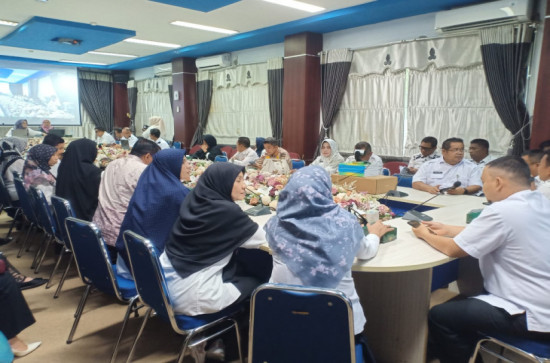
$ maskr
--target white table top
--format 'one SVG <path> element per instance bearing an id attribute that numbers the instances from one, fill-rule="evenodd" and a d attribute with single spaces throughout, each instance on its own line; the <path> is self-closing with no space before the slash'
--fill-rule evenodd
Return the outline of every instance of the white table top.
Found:
<path id="1" fill-rule="evenodd" d="M 400 217 L 383 223 L 397 227 L 397 239 L 391 242 L 380 244 L 379 251 L 375 257 L 366 261 L 356 260 L 352 271 L 385 272 L 393 272 L 417 270 L 433 267 L 449 262 L 454 259 L 443 254 L 415 236 L 407 222 Z M 435 221 L 455 225 L 466 225 L 466 214 L 473 209 L 479 209 L 485 207 L 482 203 L 486 201 L 484 197 L 453 195 L 440 195 L 425 205 L 439 207 L 422 213 L 432 216 Z M 387 199 L 418 204 L 432 197 L 432 194 L 410 188 L 398 187 L 398 190 L 410 194 L 406 197 L 400 198 L 390 197 Z M 253 217 L 254 221 L 262 227 L 275 213 L 269 215 Z"/>

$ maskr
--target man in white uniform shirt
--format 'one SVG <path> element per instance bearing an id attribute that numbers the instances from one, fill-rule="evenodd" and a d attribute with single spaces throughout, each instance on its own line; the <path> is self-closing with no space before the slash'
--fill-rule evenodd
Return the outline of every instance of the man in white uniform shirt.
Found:
<path id="1" fill-rule="evenodd" d="M 417 228 L 412 228 L 415 235 L 446 255 L 453 257 L 471 256 L 478 259 L 484 283 L 484 293 L 476 297 L 443 303 L 432 308 L 429 315 L 430 347 L 441 362 L 467 362 L 481 333 L 550 340 L 550 248 L 548 248 L 550 201 L 538 193 L 530 190 L 531 179 L 528 165 L 518 156 L 505 156 L 489 163 L 483 170 L 482 178 L 486 197 L 492 204 L 484 209 L 478 218 L 466 227 L 450 226 L 435 222 L 425 222 Z"/>
<path id="2" fill-rule="evenodd" d="M 96 142 L 98 145 L 103 144 L 108 145 L 115 144 L 115 140 L 112 135 L 106 132 L 106 129 L 102 127 L 99 126 L 95 128 L 96 138 Z"/>
<path id="3" fill-rule="evenodd" d="M 469 153 L 472 161 L 482 170 L 490 161 L 494 160 L 493 156 L 489 155 L 489 142 L 484 139 L 475 139 L 470 142 Z"/>
<path id="4" fill-rule="evenodd" d="M 156 129 L 150 129 L 149 134 L 150 135 L 150 139 L 156 143 L 162 149 L 168 149 L 170 148 L 168 144 L 164 139 L 160 138 L 160 130 Z"/>
<path id="5" fill-rule="evenodd" d="M 237 153 L 232 156 L 229 161 L 233 163 L 238 165 L 247 166 L 253 164 L 258 158 L 256 151 L 250 148 L 250 139 L 247 137 L 239 137 L 237 141 L 236 149 L 237 147 Z"/>
<path id="6" fill-rule="evenodd" d="M 442 157 L 427 162 L 423 164 L 413 178 L 412 183 L 412 188 L 435 194 L 439 193 L 441 188 L 445 188 L 452 187 L 455 182 L 460 181 L 460 187 L 455 188 L 448 190 L 448 194 L 458 195 L 463 194 L 474 194 L 481 190 L 482 184 L 480 177 L 481 171 L 476 164 L 464 159 L 464 144 L 462 139 L 458 138 L 451 138 L 444 141 L 442 145 Z"/>
<path id="7" fill-rule="evenodd" d="M 138 138 L 134 135 L 132 133 L 130 129 L 131 128 L 125 127 L 122 131 L 122 136 L 123 134 L 122 140 L 128 140 L 129 147 L 132 148 L 134 145 L 138 140 Z"/>
<path id="8" fill-rule="evenodd" d="M 371 146 L 368 142 L 361 141 L 356 144 L 354 148 L 354 155 L 349 156 L 346 160 L 346 163 L 359 162 L 365 162 L 365 167 L 364 176 L 375 176 L 383 174 L 383 163 L 381 158 L 377 155 L 372 152 Z"/>
<path id="9" fill-rule="evenodd" d="M 437 151 L 437 138 L 429 136 L 422 139 L 420 146 L 420 152 L 412 156 L 406 169 L 406 174 L 415 174 L 421 166 L 427 161 L 435 159 L 440 156 Z"/>
<path id="10" fill-rule="evenodd" d="M 550 199 L 550 150 L 544 152 L 544 153 L 538 167 L 538 179 L 536 184 L 537 188 L 537 191 L 541 193 Z"/>

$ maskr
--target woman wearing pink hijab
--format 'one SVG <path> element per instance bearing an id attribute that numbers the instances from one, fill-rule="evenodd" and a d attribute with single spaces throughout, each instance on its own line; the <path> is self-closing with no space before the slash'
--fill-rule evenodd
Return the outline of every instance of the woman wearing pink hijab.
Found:
<path id="1" fill-rule="evenodd" d="M 51 124 L 50 120 L 46 120 L 48 119 L 44 120 L 43 121 L 41 125 L 40 130 L 40 131 L 46 134 L 51 130 L 54 128 Z"/>

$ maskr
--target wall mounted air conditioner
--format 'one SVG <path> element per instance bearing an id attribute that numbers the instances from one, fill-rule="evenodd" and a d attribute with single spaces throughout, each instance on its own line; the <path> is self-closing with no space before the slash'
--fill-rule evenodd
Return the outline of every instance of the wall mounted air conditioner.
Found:
<path id="1" fill-rule="evenodd" d="M 208 57 L 200 58 L 196 59 L 196 67 L 199 69 L 212 69 L 216 68 L 227 67 L 231 65 L 231 54 L 229 53 L 222 54 Z"/>
<path id="2" fill-rule="evenodd" d="M 155 65 L 153 67 L 154 75 L 158 77 L 172 75 L 172 64 L 170 63 L 165 63 L 167 64 L 163 64 Z"/>
<path id="3" fill-rule="evenodd" d="M 491 25 L 529 21 L 532 13 L 532 0 L 499 0 L 495 1 L 436 13 L 435 24 L 435 29 L 439 32 L 445 32 L 469 29 Z"/>

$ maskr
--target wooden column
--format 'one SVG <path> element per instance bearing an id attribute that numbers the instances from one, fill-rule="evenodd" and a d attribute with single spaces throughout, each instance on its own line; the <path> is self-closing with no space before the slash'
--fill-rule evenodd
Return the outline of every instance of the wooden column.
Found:
<path id="1" fill-rule="evenodd" d="M 283 134 L 282 147 L 290 152 L 295 152 L 302 156 L 308 162 L 312 161 L 319 135 L 321 87 L 320 74 L 320 62 L 318 54 L 322 49 L 322 34 L 306 32 L 285 37 L 284 81 L 283 92 Z"/>
<path id="2" fill-rule="evenodd" d="M 127 84 L 129 77 L 129 72 L 125 71 L 118 71 L 113 73 L 113 105 L 114 127 L 119 127 L 121 128 L 130 126 L 130 120 L 128 116 L 129 110 Z"/>
<path id="3" fill-rule="evenodd" d="M 174 140 L 182 142 L 185 147 L 189 150 L 192 145 L 190 145 L 198 123 L 197 98 L 196 83 L 197 69 L 195 65 L 195 58 L 177 58 L 172 60 L 173 93 L 171 96 L 173 100 L 174 132 Z"/>
<path id="4" fill-rule="evenodd" d="M 544 29 L 543 33 L 538 35 L 543 37 L 538 76 L 532 128 L 530 148 L 535 150 L 542 141 L 550 139 L 550 66 L 550 33 L 550 0 L 546 0 L 546 17 L 544 20 Z"/>

